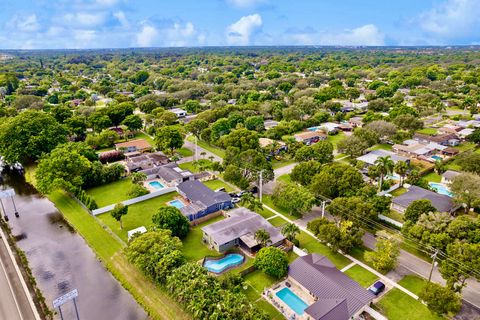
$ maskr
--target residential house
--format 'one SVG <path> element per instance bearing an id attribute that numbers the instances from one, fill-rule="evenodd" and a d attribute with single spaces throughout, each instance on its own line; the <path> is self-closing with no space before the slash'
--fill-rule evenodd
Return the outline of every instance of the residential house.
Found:
<path id="1" fill-rule="evenodd" d="M 276 155 L 281 152 L 287 150 L 287 148 L 286 144 L 282 141 L 273 140 L 268 138 L 259 138 L 259 143 L 261 148 L 265 148 L 271 145 L 276 143 L 277 145 L 277 147 L 271 152 L 270 156 Z"/>
<path id="2" fill-rule="evenodd" d="M 385 150 L 380 149 L 378 150 L 373 150 L 366 154 L 356 158 L 356 159 L 365 163 L 368 165 L 374 165 L 376 164 L 376 160 L 381 157 L 385 157 L 389 156 L 395 164 L 396 163 L 400 161 L 407 163 L 408 165 L 410 161 L 410 159 L 409 158 L 401 156 L 393 152 Z"/>
<path id="3" fill-rule="evenodd" d="M 299 142 L 302 142 L 308 145 L 315 143 L 321 140 L 324 140 L 328 137 L 325 133 L 317 131 L 306 131 L 294 135 L 295 140 Z"/>
<path id="4" fill-rule="evenodd" d="M 437 130 L 440 134 L 449 134 L 458 135 L 458 132 L 462 130 L 462 128 L 458 126 L 449 124 L 447 124 Z"/>
<path id="5" fill-rule="evenodd" d="M 353 117 L 348 120 L 348 121 L 350 125 L 354 128 L 358 127 L 362 127 L 363 125 L 363 121 L 361 117 Z"/>
<path id="6" fill-rule="evenodd" d="M 169 111 L 173 113 L 178 117 L 176 118 L 183 118 L 187 116 L 187 111 L 184 110 L 180 108 L 174 108 L 170 110 Z"/>
<path id="7" fill-rule="evenodd" d="M 323 123 L 317 127 L 319 128 L 319 129 L 327 133 L 335 133 L 339 131 L 340 124 L 331 122 L 325 122 L 327 123 Z"/>
<path id="8" fill-rule="evenodd" d="M 447 170 L 442 174 L 441 183 L 446 184 L 447 184 L 451 183 L 456 176 L 460 175 L 460 172 L 459 172 L 452 170 Z"/>
<path id="9" fill-rule="evenodd" d="M 142 139 L 135 139 L 137 140 L 132 140 L 120 143 L 115 144 L 115 149 L 121 151 L 125 151 L 125 153 L 136 152 L 144 152 L 149 150 L 153 147 L 146 140 Z"/>
<path id="10" fill-rule="evenodd" d="M 148 169 L 143 170 L 139 171 L 147 175 L 147 180 L 157 179 L 161 179 L 163 184 L 165 184 L 171 187 L 176 186 L 183 182 L 190 181 L 194 180 L 194 174 L 188 170 L 184 170 L 178 167 L 177 163 L 170 163 Z"/>
<path id="11" fill-rule="evenodd" d="M 375 297 L 375 295 L 350 278 L 344 273 L 337 269 L 333 263 L 326 257 L 315 253 L 296 258 L 289 266 L 287 281 L 292 283 L 304 289 L 305 292 L 314 297 L 314 302 L 306 308 L 304 312 L 312 319 L 317 320 L 345 320 L 357 318 Z"/>
<path id="12" fill-rule="evenodd" d="M 419 158 L 420 159 L 430 161 L 430 160 L 435 161 L 437 160 L 429 157 L 436 155 L 438 152 L 447 149 L 447 147 L 443 145 L 439 144 L 435 142 L 429 142 L 427 143 L 423 142 L 419 142 L 415 140 L 405 140 L 403 144 L 396 144 L 392 146 L 392 150 L 401 155 Z"/>
<path id="13" fill-rule="evenodd" d="M 150 169 L 158 167 L 166 164 L 170 162 L 167 156 L 160 152 L 152 153 L 143 153 L 133 152 L 125 158 L 125 165 L 128 172 L 136 172 Z"/>
<path id="14" fill-rule="evenodd" d="M 424 143 L 428 143 L 432 142 L 440 144 L 446 146 L 454 146 L 459 145 L 460 141 L 456 135 L 452 134 L 427 135 L 423 134 L 416 133 L 413 137 L 413 140 Z"/>
<path id="15" fill-rule="evenodd" d="M 407 192 L 403 194 L 392 199 L 391 208 L 396 211 L 400 213 L 405 213 L 406 210 L 411 203 L 416 200 L 425 199 L 430 200 L 433 206 L 440 212 L 447 212 L 452 213 L 458 209 L 458 205 L 456 205 L 451 197 L 428 190 L 422 188 L 417 186 L 410 186 Z"/>
<path id="16" fill-rule="evenodd" d="M 188 201 L 188 205 L 181 207 L 180 210 L 184 216 L 186 216 L 190 221 L 194 221 L 198 219 L 221 210 L 232 208 L 233 206 L 231 197 L 225 192 L 219 191 L 220 192 L 215 192 L 197 180 L 188 180 L 177 185 L 177 192 Z"/>
<path id="17" fill-rule="evenodd" d="M 235 246 L 238 246 L 250 252 L 255 252 L 260 249 L 260 245 L 255 239 L 255 233 L 260 229 L 266 230 L 270 235 L 270 239 L 269 246 L 278 246 L 284 243 L 285 238 L 280 231 L 271 224 L 260 215 L 245 208 L 241 207 L 228 212 L 228 217 L 225 219 L 206 226 L 202 228 L 204 242 L 219 252 L 224 252 Z"/>

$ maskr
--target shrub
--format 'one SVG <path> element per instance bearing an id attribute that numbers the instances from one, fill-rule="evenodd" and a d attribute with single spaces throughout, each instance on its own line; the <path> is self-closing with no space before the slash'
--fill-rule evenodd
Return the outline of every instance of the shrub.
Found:
<path id="1" fill-rule="evenodd" d="M 257 254 L 254 262 L 254 266 L 269 275 L 277 279 L 281 278 L 287 274 L 288 265 L 288 261 L 287 254 L 279 248 L 271 247 L 263 247 Z"/>
<path id="2" fill-rule="evenodd" d="M 166 207 L 161 207 L 158 212 L 153 215 L 152 220 L 154 225 L 162 229 L 167 229 L 171 231 L 173 236 L 176 236 L 180 238 L 184 238 L 188 234 L 189 228 L 189 220 L 181 213 L 179 209 L 174 207 L 168 206 Z"/>
<path id="3" fill-rule="evenodd" d="M 137 184 L 133 184 L 129 190 L 127 194 L 129 197 L 134 198 L 142 196 L 148 194 L 149 192 L 146 188 L 142 186 Z"/>
<path id="4" fill-rule="evenodd" d="M 105 152 L 100 154 L 99 159 L 102 164 L 109 163 L 117 161 L 122 160 L 126 157 L 124 155 L 121 151 L 115 150 L 113 151 Z"/>

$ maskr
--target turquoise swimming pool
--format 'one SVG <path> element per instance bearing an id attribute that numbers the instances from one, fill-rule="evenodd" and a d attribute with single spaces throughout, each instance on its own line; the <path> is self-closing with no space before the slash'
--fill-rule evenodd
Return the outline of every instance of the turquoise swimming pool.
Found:
<path id="1" fill-rule="evenodd" d="M 304 311 L 308 306 L 306 303 L 287 287 L 286 287 L 276 292 L 276 296 L 280 299 L 292 309 L 295 313 L 299 315 L 303 315 Z"/>
<path id="2" fill-rule="evenodd" d="M 215 273 L 220 273 L 224 271 L 228 268 L 234 266 L 240 265 L 244 260 L 245 259 L 243 255 L 235 253 L 231 253 L 233 254 L 228 254 L 223 257 L 224 258 L 208 260 L 204 261 L 203 266 L 209 271 Z"/>
<path id="3" fill-rule="evenodd" d="M 438 193 L 444 195 L 446 195 L 450 197 L 453 197 L 453 193 L 450 191 L 448 187 L 441 183 L 429 182 L 429 186 L 433 189 Z"/>
<path id="4" fill-rule="evenodd" d="M 154 188 L 157 189 L 163 189 L 164 187 L 165 186 L 158 181 L 151 181 L 153 182 L 149 182 L 149 185 Z"/>
<path id="5" fill-rule="evenodd" d="M 170 201 L 167 203 L 171 206 L 175 207 L 179 209 L 183 208 L 185 206 L 183 202 L 177 199 Z"/>

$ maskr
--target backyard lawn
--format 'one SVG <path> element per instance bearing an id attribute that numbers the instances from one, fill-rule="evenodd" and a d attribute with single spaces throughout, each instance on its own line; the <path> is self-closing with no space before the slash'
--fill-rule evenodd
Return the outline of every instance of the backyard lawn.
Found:
<path id="1" fill-rule="evenodd" d="M 179 196 L 175 191 L 167 194 L 148 200 L 131 205 L 129 207 L 127 215 L 123 216 L 122 220 L 123 224 L 123 231 L 120 227 L 120 224 L 111 216 L 109 212 L 97 216 L 97 218 L 105 224 L 123 240 L 127 242 L 127 231 L 141 226 L 150 227 L 153 214 L 157 212 L 160 207 L 167 206 L 167 202 L 173 200 L 175 196 Z"/>
<path id="2" fill-rule="evenodd" d="M 223 181 L 218 179 L 214 179 L 216 180 L 211 180 L 203 182 L 206 186 L 213 190 L 216 190 L 223 187 L 224 189 L 225 187 L 226 192 L 232 192 L 236 190 L 231 186 Z"/>
<path id="3" fill-rule="evenodd" d="M 211 161 L 207 159 L 199 159 L 197 163 L 196 163 L 193 161 L 181 163 L 178 164 L 179 167 L 184 170 L 188 170 L 194 173 L 200 172 L 202 167 L 206 167 L 211 165 Z"/>
<path id="4" fill-rule="evenodd" d="M 287 221 L 281 217 L 279 216 L 277 216 L 267 221 L 270 223 L 274 226 L 277 227 L 284 226 L 282 225 L 287 224 Z"/>
<path id="5" fill-rule="evenodd" d="M 308 253 L 316 253 L 325 256 L 330 259 L 335 266 L 339 269 L 341 269 L 351 263 L 351 260 L 338 253 L 334 252 L 327 246 L 308 234 L 302 231 L 297 237 L 300 243 L 300 248 L 306 249 Z"/>
<path id="6" fill-rule="evenodd" d="M 376 145 L 369 149 L 370 150 L 381 150 L 379 149 L 384 150 L 391 151 L 392 149 L 392 145 L 388 144 L 376 144 Z"/>
<path id="7" fill-rule="evenodd" d="M 335 150 L 336 148 L 337 150 L 337 143 L 345 137 L 344 133 L 342 132 L 337 133 L 339 134 L 333 135 L 328 135 L 327 137 L 327 141 L 331 142 L 333 145 Z"/>
<path id="8" fill-rule="evenodd" d="M 425 305 L 396 288 L 392 288 L 376 305 L 377 309 L 390 320 L 402 320 L 406 319 L 413 320 L 439 320 L 444 318 L 431 313 Z"/>
<path id="9" fill-rule="evenodd" d="M 431 172 L 424 176 L 424 177 L 427 181 L 432 182 L 440 183 L 442 177 L 436 173 L 435 172 Z"/>
<path id="10" fill-rule="evenodd" d="M 86 193 L 94 198 L 100 208 L 108 205 L 115 204 L 121 202 L 130 198 L 127 194 L 133 184 L 129 178 L 117 181 L 99 186 L 86 190 Z"/>
<path id="11" fill-rule="evenodd" d="M 408 190 L 402 187 L 399 188 L 389 193 L 394 197 L 399 196 L 407 192 Z"/>
<path id="12" fill-rule="evenodd" d="M 183 147 L 179 149 L 177 149 L 174 151 L 184 157 L 188 157 L 193 156 L 194 153 L 190 149 Z"/>
<path id="13" fill-rule="evenodd" d="M 182 239 L 183 245 L 182 250 L 185 256 L 188 260 L 197 261 L 201 260 L 206 256 L 220 256 L 221 254 L 216 251 L 210 249 L 203 243 L 202 238 L 203 236 L 201 228 L 205 226 L 224 219 L 223 215 L 209 220 L 196 226 L 191 228 L 186 238 Z"/>
<path id="14" fill-rule="evenodd" d="M 226 157 L 225 156 L 225 150 L 222 149 L 211 145 L 203 140 L 197 139 L 197 143 L 201 148 L 205 149 L 218 156 L 222 158 Z M 190 135 L 187 139 L 191 142 L 194 143 L 195 141 L 195 137 L 191 136 Z"/>
<path id="15" fill-rule="evenodd" d="M 354 265 L 354 266 L 345 271 L 345 274 L 360 284 L 362 287 L 367 288 L 373 284 L 378 278 L 377 276 L 359 265 Z"/>
<path id="16" fill-rule="evenodd" d="M 426 128 L 422 129 L 418 131 L 417 132 L 421 134 L 429 135 L 433 135 L 437 134 L 437 129 L 433 128 Z"/>

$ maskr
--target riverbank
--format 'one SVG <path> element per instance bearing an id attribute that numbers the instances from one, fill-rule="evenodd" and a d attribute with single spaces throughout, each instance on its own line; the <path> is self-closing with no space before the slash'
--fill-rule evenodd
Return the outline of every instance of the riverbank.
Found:
<path id="1" fill-rule="evenodd" d="M 93 216 L 88 213 L 66 193 L 61 191 L 56 191 L 47 196 L 62 214 L 67 221 L 84 239 L 93 250 L 103 264 L 111 273 L 145 310 L 152 319 L 189 319 L 190 317 L 181 308 L 163 289 L 158 287 L 149 279 L 145 276 L 134 266 L 128 262 L 126 257 L 123 252 L 123 245 L 98 223 Z M 34 168 L 27 168 L 25 176 L 28 182 L 34 184 Z"/>

